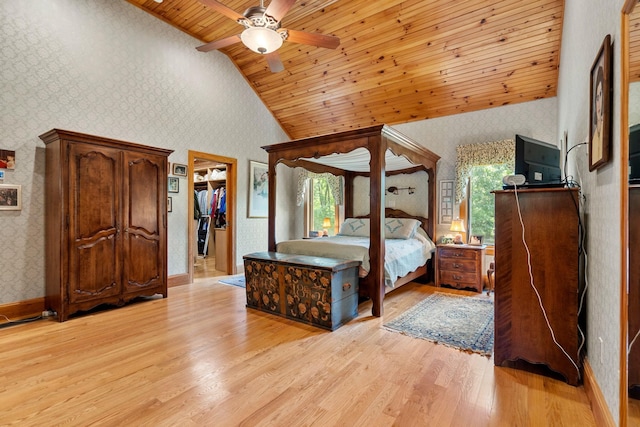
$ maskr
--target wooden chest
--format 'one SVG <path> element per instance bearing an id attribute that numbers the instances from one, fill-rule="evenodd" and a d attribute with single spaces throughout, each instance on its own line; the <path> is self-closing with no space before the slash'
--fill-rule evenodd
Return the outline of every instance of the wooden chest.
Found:
<path id="1" fill-rule="evenodd" d="M 357 316 L 358 294 L 358 273 L 359 261 L 354 261 L 302 255 L 295 255 L 272 252 L 258 252 L 244 256 L 247 306 L 333 331 L 345 323 Z"/>
<path id="2" fill-rule="evenodd" d="M 486 270 L 484 261 L 486 245 L 466 245 L 442 245 L 437 247 L 436 264 L 436 286 L 440 286 L 444 284 L 452 286 L 460 289 L 465 288 L 473 288 L 478 292 L 482 292 L 483 286 L 483 272 Z"/>

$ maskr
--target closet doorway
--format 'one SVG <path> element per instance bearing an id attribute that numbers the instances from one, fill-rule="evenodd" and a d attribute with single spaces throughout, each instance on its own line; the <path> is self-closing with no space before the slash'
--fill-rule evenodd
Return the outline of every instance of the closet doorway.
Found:
<path id="1" fill-rule="evenodd" d="M 195 279 L 236 274 L 235 260 L 236 254 L 236 205 L 237 183 L 237 159 L 189 150 L 189 194 L 194 194 L 189 199 L 189 212 L 194 214 L 188 215 L 189 243 L 189 278 L 191 283 Z M 196 218 L 196 208 L 200 213 L 200 218 Z"/>

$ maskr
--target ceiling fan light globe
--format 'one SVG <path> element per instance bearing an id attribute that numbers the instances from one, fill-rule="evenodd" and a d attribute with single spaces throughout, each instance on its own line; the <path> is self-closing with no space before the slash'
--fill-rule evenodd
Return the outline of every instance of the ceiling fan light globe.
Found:
<path id="1" fill-rule="evenodd" d="M 283 43 L 283 40 L 281 35 L 275 31 L 264 27 L 250 27 L 243 31 L 240 36 L 242 41 L 248 48 L 257 53 L 266 54 L 275 51 L 281 47 Z"/>

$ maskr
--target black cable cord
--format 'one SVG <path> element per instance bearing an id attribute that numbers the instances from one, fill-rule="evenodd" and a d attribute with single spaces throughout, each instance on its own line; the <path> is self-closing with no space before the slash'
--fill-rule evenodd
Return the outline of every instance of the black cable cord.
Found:
<path id="1" fill-rule="evenodd" d="M 44 317 L 41 315 L 38 316 L 16 320 L 8 320 L 8 317 L 7 319 L 8 321 L 0 324 L 0 329 L 3 328 L 20 324 L 24 324 L 43 319 Z"/>

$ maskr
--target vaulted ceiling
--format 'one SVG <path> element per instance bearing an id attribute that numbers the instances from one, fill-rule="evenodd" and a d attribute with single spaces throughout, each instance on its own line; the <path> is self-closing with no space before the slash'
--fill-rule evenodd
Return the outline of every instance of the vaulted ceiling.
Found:
<path id="1" fill-rule="evenodd" d="M 264 57 L 237 43 L 221 49 L 234 63 L 289 136 L 294 139 L 342 131 L 379 124 L 395 124 L 438 117 L 556 96 L 564 6 L 564 0 L 383 0 L 297 0 L 281 21 L 283 28 L 336 36 L 342 41 L 335 50 L 286 41 L 277 52 L 284 65 L 284 72 L 272 73 Z M 194 41 L 194 49 L 201 44 L 240 34 L 244 28 L 233 20 L 197 0 L 126 0 L 203 42 Z M 218 0 L 240 15 L 249 7 L 261 5 L 259 0 Z"/>

